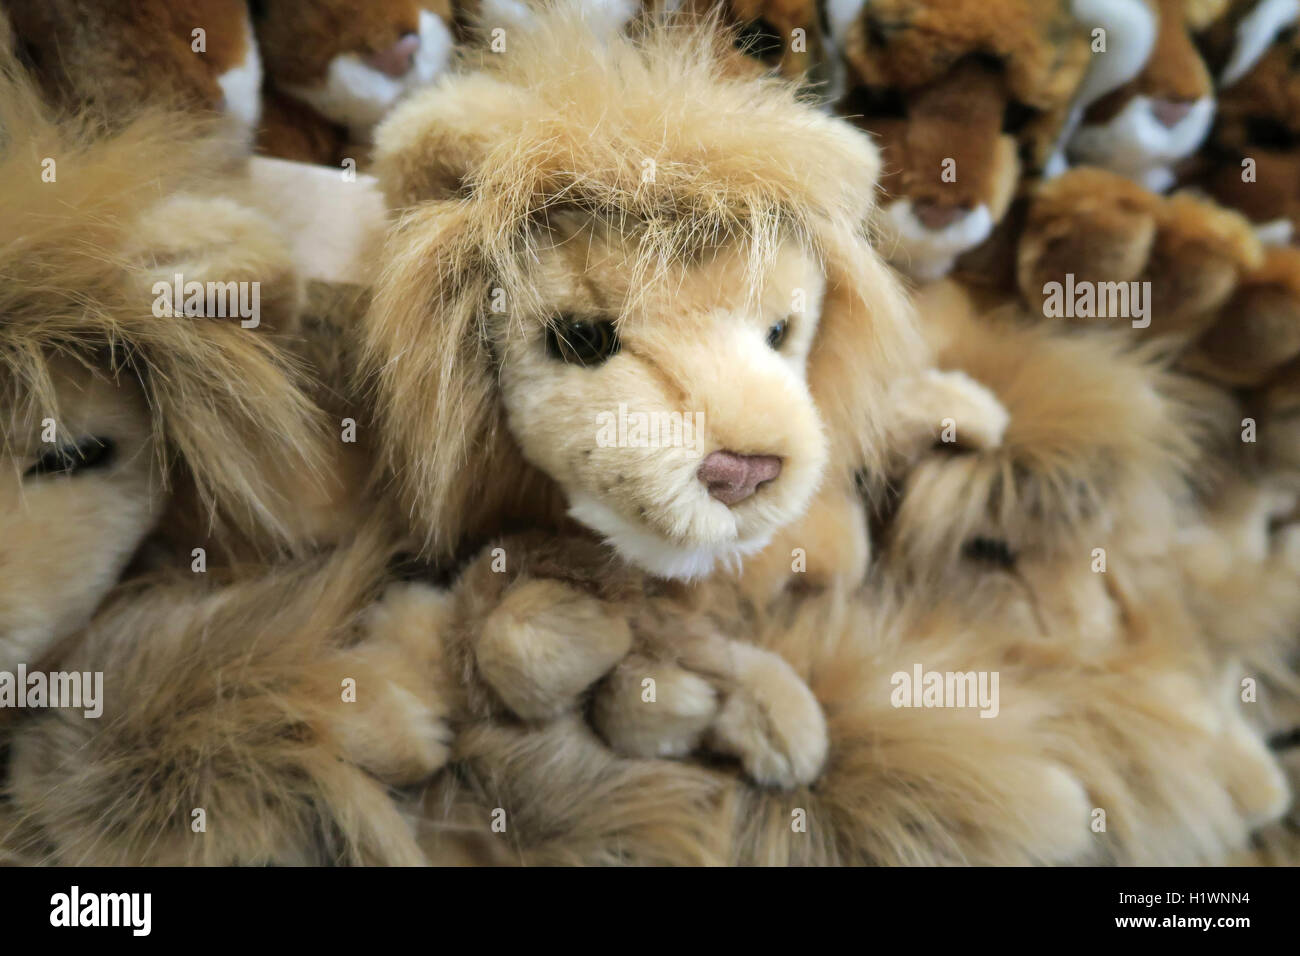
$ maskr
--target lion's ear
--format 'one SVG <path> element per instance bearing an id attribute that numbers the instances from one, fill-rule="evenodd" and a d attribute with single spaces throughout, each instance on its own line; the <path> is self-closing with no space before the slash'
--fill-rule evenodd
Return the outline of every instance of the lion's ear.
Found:
<path id="1" fill-rule="evenodd" d="M 530 115 L 530 106 L 536 97 L 521 87 L 487 74 L 468 74 L 449 78 L 397 107 L 377 130 L 374 171 L 382 185 L 390 208 L 402 209 L 424 201 L 451 198 L 466 194 L 468 178 L 493 148 L 511 140 L 510 131 Z"/>

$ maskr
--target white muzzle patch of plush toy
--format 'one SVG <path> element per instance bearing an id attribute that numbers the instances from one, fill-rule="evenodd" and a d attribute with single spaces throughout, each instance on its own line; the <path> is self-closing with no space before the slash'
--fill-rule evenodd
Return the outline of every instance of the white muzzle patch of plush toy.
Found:
<path id="1" fill-rule="evenodd" d="M 994 222 L 988 206 L 982 203 L 938 229 L 924 224 L 918 216 L 910 199 L 901 199 L 884 207 L 876 223 L 882 232 L 881 249 L 890 261 L 919 281 L 934 281 L 950 271 L 958 257 L 982 243 L 992 233 Z"/>
<path id="2" fill-rule="evenodd" d="M 1069 156 L 1075 163 L 1098 166 L 1129 176 L 1155 192 L 1163 192 L 1174 184 L 1175 175 L 1170 166 L 1194 153 L 1206 139 L 1213 121 L 1215 106 L 1213 97 L 1203 97 L 1190 104 L 1167 104 L 1139 94 L 1132 98 L 1118 114 L 1106 123 L 1085 125 L 1077 130 L 1068 147 Z"/>
<path id="3" fill-rule="evenodd" d="M 227 115 L 234 121 L 240 141 L 251 142 L 261 117 L 263 71 L 256 38 L 250 21 L 245 17 L 246 51 L 244 62 L 216 78 L 225 99 Z"/>
<path id="4" fill-rule="evenodd" d="M 1234 84 L 1251 70 L 1266 53 L 1278 33 L 1300 20 L 1300 0 L 1263 0 L 1237 25 L 1235 43 L 1232 52 L 1219 77 L 1219 84 L 1225 87 Z"/>

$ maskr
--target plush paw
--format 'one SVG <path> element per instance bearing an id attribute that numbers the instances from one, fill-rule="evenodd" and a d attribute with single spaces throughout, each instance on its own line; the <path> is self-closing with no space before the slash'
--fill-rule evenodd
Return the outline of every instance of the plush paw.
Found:
<path id="1" fill-rule="evenodd" d="M 1042 185 L 1032 199 L 1017 255 L 1017 280 L 1025 303 L 1035 312 L 1046 309 L 1049 288 L 1083 290 L 1082 302 L 1059 301 L 1061 316 L 1088 321 L 1133 320 L 1139 329 L 1151 325 L 1153 333 L 1195 336 L 1207 328 L 1243 276 L 1262 263 L 1262 248 L 1247 219 L 1209 200 L 1185 194 L 1164 198 L 1117 174 L 1082 166 Z M 1110 284 L 1143 282 L 1136 293 Z M 1141 308 L 1128 296 L 1148 292 Z"/>
<path id="2" fill-rule="evenodd" d="M 1042 184 L 1032 199 L 1017 253 L 1017 281 L 1025 301 L 1032 311 L 1042 311 L 1048 283 L 1064 283 L 1068 274 L 1087 281 L 1130 281 L 1136 279 L 1146 266 L 1156 236 L 1156 210 L 1160 198 L 1122 176 L 1104 170 L 1082 167 Z"/>
<path id="3" fill-rule="evenodd" d="M 596 729 L 615 752 L 636 757 L 685 757 L 698 749 L 704 736 L 718 713 L 719 701 L 717 691 L 706 678 L 676 665 L 633 654 L 620 663 L 599 688 L 593 701 L 592 720 Z"/>
<path id="4" fill-rule="evenodd" d="M 341 653 L 335 670 L 339 675 L 339 700 L 330 725 L 348 758 L 388 784 L 404 785 L 429 777 L 449 760 L 453 738 L 449 723 L 451 700 L 441 676 L 437 650 L 447 614 L 448 598 L 445 592 L 424 584 L 408 583 L 391 585 L 362 618 L 363 641 Z"/>
<path id="5" fill-rule="evenodd" d="M 1277 370 L 1300 355 L 1300 249 L 1288 247 L 1266 249 L 1263 266 L 1246 275 L 1209 329 L 1197 342 L 1189 362 L 1193 370 L 1233 386 L 1261 386 Z"/>
<path id="6" fill-rule="evenodd" d="M 485 618 L 474 652 L 478 672 L 509 710 L 527 721 L 553 718 L 572 707 L 578 697 L 626 656 L 633 642 L 630 627 L 617 608 L 565 583 L 550 579 L 528 579 L 514 585 L 505 593 L 500 604 Z"/>
<path id="7" fill-rule="evenodd" d="M 923 422 L 938 439 L 966 450 L 979 451 L 991 450 L 1000 446 L 1010 421 L 1009 413 L 992 391 L 962 371 L 931 369 L 909 390 L 906 402 L 900 403 L 908 415 L 921 417 Z"/>
<path id="8" fill-rule="evenodd" d="M 733 684 L 710 728 L 705 745 L 738 758 L 747 774 L 761 785 L 783 788 L 809 784 L 816 780 L 825 765 L 829 745 L 827 725 L 819 703 L 807 685 L 783 658 L 767 650 L 732 641 L 729 649 Z"/>

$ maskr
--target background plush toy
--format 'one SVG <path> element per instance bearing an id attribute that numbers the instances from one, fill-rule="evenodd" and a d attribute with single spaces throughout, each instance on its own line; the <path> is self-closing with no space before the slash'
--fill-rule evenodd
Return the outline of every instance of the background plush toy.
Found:
<path id="1" fill-rule="evenodd" d="M 1243 279 L 1214 328 L 1202 339 L 1193 358 L 1197 368 L 1235 386 L 1266 387 L 1274 376 L 1285 379 L 1288 363 L 1300 353 L 1300 151 L 1300 127 L 1296 120 L 1300 99 L 1300 75 L 1297 71 L 1296 21 L 1300 18 L 1300 4 L 1263 3 L 1240 13 L 1232 54 L 1223 70 L 1226 84 L 1220 94 L 1220 114 L 1195 180 L 1220 202 L 1248 217 L 1264 245 L 1262 264 Z M 1256 60 L 1238 51 L 1243 47 L 1258 54 Z M 1263 28 L 1269 25 L 1282 27 L 1271 35 Z M 1243 33 L 1257 44 L 1246 44 L 1237 34 Z"/>
<path id="2" fill-rule="evenodd" d="M 1300 231 L 1300 168 L 1297 163 L 1300 128 L 1300 79 L 1295 62 L 1299 44 L 1296 27 L 1300 19 L 1300 4 L 1272 2 L 1250 8 L 1243 22 L 1276 9 L 1275 32 L 1269 33 L 1258 28 L 1248 33 L 1255 45 L 1238 39 L 1215 59 L 1229 59 L 1224 66 L 1219 111 L 1209 151 L 1210 171 L 1202 179 L 1215 198 L 1247 215 L 1261 229 L 1264 240 L 1279 244 L 1292 241 Z M 1250 159 L 1252 176 L 1244 176 L 1243 164 Z M 1239 52 L 1243 46 L 1255 56 Z"/>
<path id="3" fill-rule="evenodd" d="M 1112 30 L 1115 56 L 1091 54 L 1090 28 L 1126 24 L 1136 0 L 1074 5 L 1067 2 L 986 4 L 955 0 L 894 0 L 833 7 L 830 32 L 848 65 L 847 92 L 839 110 L 881 140 L 886 172 L 882 185 L 888 196 L 878 217 L 883 250 L 897 266 L 923 282 L 947 274 L 958 257 L 985 242 L 1009 210 L 1023 176 L 1036 176 L 1053 161 L 1073 116 L 1090 100 L 1126 81 L 1142 62 L 1127 45 L 1141 47 L 1149 40 L 1141 30 Z"/>
<path id="4" fill-rule="evenodd" d="M 253 4 L 254 25 L 266 72 L 266 106 L 257 146 L 261 152 L 284 158 L 337 165 L 348 157 L 360 163 L 367 159 L 373 127 L 402 96 L 436 78 L 448 65 L 455 43 L 452 5 L 446 0 L 377 0 L 360 5 L 343 0 L 269 0 Z"/>
<path id="5" fill-rule="evenodd" d="M 4 493 L 11 501 L 2 518 L 7 583 L 0 607 L 5 661 L 34 661 L 56 638 L 83 623 L 177 492 L 185 499 L 186 524 L 196 530 L 182 551 L 230 536 L 273 550 L 306 536 L 288 503 L 289 475 L 296 495 L 307 495 L 322 455 L 321 423 L 272 330 L 289 333 L 298 295 L 288 256 L 265 217 L 229 198 L 211 196 L 221 160 L 193 120 L 181 114 L 149 113 L 107 138 L 94 122 L 54 122 L 10 61 L 0 65 L 3 181 L 4 281 L 0 286 L 0 378 L 4 391 Z M 258 329 L 243 328 L 244 317 L 175 314 L 174 283 L 178 272 L 189 282 L 267 283 Z"/>
<path id="6" fill-rule="evenodd" d="M 1019 289 L 1031 310 L 1042 306 L 1048 283 L 1150 282 L 1150 335 L 1175 335 L 1187 350 L 1187 367 L 1231 387 L 1258 386 L 1300 351 L 1300 260 L 1294 250 L 1261 244 L 1283 226 L 1292 184 L 1289 154 L 1259 142 L 1259 159 L 1245 156 L 1248 131 L 1285 130 L 1286 47 L 1288 34 L 1273 40 L 1284 4 L 1257 3 L 1207 6 L 1167 4 L 1160 21 L 1160 39 L 1141 77 L 1096 106 L 1090 119 L 1113 114 L 1113 122 L 1083 126 L 1072 141 L 1070 155 L 1117 171 L 1113 174 L 1083 166 L 1040 186 L 1031 197 L 1016 254 Z M 1164 199 L 1144 187 L 1164 188 L 1173 182 L 1176 162 L 1187 158 L 1209 128 L 1211 68 L 1233 79 L 1211 143 L 1186 170 L 1191 182 L 1206 185 L 1228 208 L 1204 196 L 1181 193 Z M 1187 26 L 1201 30 L 1209 67 L 1191 46 Z M 1283 221 L 1263 221 L 1281 211 Z M 1096 314 L 1082 321 L 1107 321 Z"/>
<path id="7" fill-rule="evenodd" d="M 1119 172 L 1156 192 L 1164 192 L 1177 181 L 1175 166 L 1198 150 L 1208 134 L 1215 114 L 1215 83 L 1194 41 L 1195 35 L 1209 28 L 1228 6 L 1227 0 L 1152 0 L 1152 13 L 1156 28 L 1156 41 L 1140 73 L 1129 82 L 1090 105 L 1068 143 L 1067 154 L 1073 164 L 1098 166 Z"/>
<path id="8" fill-rule="evenodd" d="M 262 68 L 245 0 L 144 0 L 125 4 L 110 0 L 51 0 L 34 3 L 23 0 L 4 0 L 0 7 L 10 15 L 19 55 L 26 61 L 49 99 L 71 108 L 93 108 L 102 119 L 119 124 L 146 103 L 222 113 L 232 137 L 245 150 L 251 142 L 261 115 Z"/>

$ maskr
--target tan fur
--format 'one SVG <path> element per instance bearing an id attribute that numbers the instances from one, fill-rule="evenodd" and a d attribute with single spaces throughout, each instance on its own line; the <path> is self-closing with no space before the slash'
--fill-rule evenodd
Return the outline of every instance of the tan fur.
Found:
<path id="1" fill-rule="evenodd" d="M 326 560 L 247 572 L 215 588 L 188 579 L 120 593 L 60 661 L 107 672 L 116 709 L 101 725 L 48 712 L 17 726 L 0 845 L 16 857 L 63 862 L 462 862 L 710 864 L 1220 863 L 1288 807 L 1288 781 L 1263 741 L 1290 713 L 1300 537 L 1278 522 L 1296 502 L 1284 474 L 1294 389 L 1269 393 L 1265 477 L 1214 467 L 1238 407 L 1223 394 L 1170 372 L 1168 350 L 977 311 L 946 287 L 920 303 L 938 371 L 892 281 L 863 241 L 876 155 L 850 132 L 798 106 L 788 87 L 733 76 L 716 41 L 686 30 L 598 42 L 563 13 L 480 74 L 457 77 L 398 111 L 381 134 L 381 173 L 396 213 L 362 343 L 385 458 L 375 494 L 395 492 L 430 560 L 461 572 L 453 593 L 389 581 L 394 554 L 381 535 L 339 548 Z M 707 448 L 780 452 L 787 470 L 737 518 L 738 538 L 758 526 L 772 541 L 744 566 L 717 573 L 647 574 L 635 537 L 566 520 L 565 510 L 586 495 L 673 544 L 730 544 L 709 530 L 718 503 L 691 498 L 699 455 L 604 448 L 584 422 L 621 401 L 642 409 L 707 411 Z M 894 706 L 891 674 L 926 669 L 997 672 L 1003 692 L 998 713 Z M 561 312 L 616 320 L 622 351 L 594 369 L 560 363 L 544 351 L 545 326 Z M 416 783 L 450 760 L 424 793 L 415 830 L 383 785 Z M 1238 695 L 1242 677 L 1259 677 L 1271 699 L 1257 714 Z M 1153 247 L 1163 222 L 1193 215 L 1179 198 L 1151 212 Z M 1006 568 L 968 551 L 977 537 L 1004 545 Z M 773 317 L 792 320 L 782 352 L 763 344 Z M 212 834 L 193 833 L 188 812 L 207 805 Z M 874 556 L 854 481 L 874 510 Z M 357 704 L 337 699 L 343 676 L 358 677 Z M 573 68 L 566 79 L 547 69 L 558 55 Z M 702 749 L 715 757 L 708 765 L 677 760 Z M 1089 827 L 1096 808 L 1107 811 L 1106 832 Z M 813 574 L 789 565 L 804 550 Z"/>
<path id="2" fill-rule="evenodd" d="M 323 560 L 273 569 L 216 587 L 188 574 L 121 592 L 58 664 L 59 669 L 104 672 L 104 714 L 96 720 L 68 710 L 34 712 L 14 730 L 8 795 L 15 810 L 0 843 L 24 860 L 65 864 L 121 864 L 418 863 L 422 858 L 386 785 L 421 780 L 446 760 L 450 740 L 427 637 L 440 621 L 439 596 L 426 586 L 419 594 L 403 584 L 380 596 L 387 550 L 369 536 Z M 203 810 L 206 828 L 196 829 L 193 810 Z M 346 681 L 354 682 L 355 704 L 345 700 Z"/>

